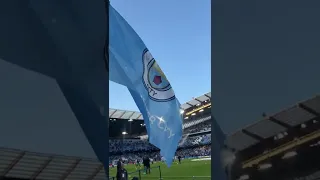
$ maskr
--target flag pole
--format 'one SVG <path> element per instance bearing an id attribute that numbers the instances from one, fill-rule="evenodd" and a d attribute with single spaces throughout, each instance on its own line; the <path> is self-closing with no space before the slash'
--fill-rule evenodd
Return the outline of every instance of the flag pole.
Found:
<path id="1" fill-rule="evenodd" d="M 105 1 L 106 17 L 106 22 L 107 20 L 106 27 L 106 40 L 105 44 L 104 53 L 105 67 L 107 72 L 109 73 L 109 10 L 110 0 L 103 0 Z"/>
<path id="2" fill-rule="evenodd" d="M 108 81 L 109 79 L 109 10 L 110 0 L 103 0 L 105 1 L 106 19 L 106 40 L 104 50 L 104 54 L 105 68 L 107 72 L 108 76 Z M 105 167 L 105 173 L 108 179 L 109 179 L 109 166 Z M 108 114 L 108 119 L 106 121 L 108 129 L 109 131 L 109 112 Z M 109 136 L 108 139 L 106 142 L 109 143 Z M 106 117 L 106 113 L 104 110 L 104 114 Z M 109 154 L 108 152 L 108 156 L 110 156 Z M 108 165 L 110 163 L 109 161 Z M 109 85 L 109 80 L 108 83 Z"/>

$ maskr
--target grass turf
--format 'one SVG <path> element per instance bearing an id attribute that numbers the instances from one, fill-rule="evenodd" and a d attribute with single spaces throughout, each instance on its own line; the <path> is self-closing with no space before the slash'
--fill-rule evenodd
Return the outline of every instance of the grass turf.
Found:
<path id="1" fill-rule="evenodd" d="M 141 180 L 152 180 L 159 179 L 160 175 L 159 169 L 158 166 L 160 166 L 161 171 L 162 179 L 167 180 L 173 179 L 174 180 L 183 179 L 188 180 L 188 179 L 192 180 L 194 175 L 196 177 L 193 179 L 206 180 L 212 179 L 211 178 L 211 161 L 209 160 L 197 161 L 186 160 L 182 160 L 182 164 L 178 164 L 176 160 L 169 169 L 164 163 L 160 162 L 157 162 L 151 165 L 151 174 L 144 174 L 142 165 L 141 168 Z M 130 164 L 124 167 L 128 171 L 130 180 L 134 177 L 139 177 L 139 171 L 138 173 L 139 167 L 137 170 L 135 165 Z M 115 177 L 116 173 L 116 168 L 109 168 L 110 177 Z"/>

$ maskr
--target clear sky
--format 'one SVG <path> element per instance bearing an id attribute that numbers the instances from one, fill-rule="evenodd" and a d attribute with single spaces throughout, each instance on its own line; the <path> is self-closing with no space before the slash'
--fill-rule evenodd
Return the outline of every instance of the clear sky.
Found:
<path id="1" fill-rule="evenodd" d="M 192 97 L 196 97 L 211 91 L 211 31 L 210 0 L 195 0 L 181 1 L 163 0 L 159 1 L 143 0 L 111 0 L 111 4 L 127 21 L 135 30 L 139 35 L 153 55 L 168 78 L 181 104 L 192 99 Z M 110 108 L 130 110 L 138 110 L 131 96 L 126 88 L 120 85 L 110 82 L 110 95 L 109 104 Z"/>

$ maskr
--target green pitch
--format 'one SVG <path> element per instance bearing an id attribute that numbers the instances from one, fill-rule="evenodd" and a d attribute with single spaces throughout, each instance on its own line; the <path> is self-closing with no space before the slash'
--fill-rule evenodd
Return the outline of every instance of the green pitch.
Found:
<path id="1" fill-rule="evenodd" d="M 144 174 L 143 167 L 141 167 L 141 180 L 152 180 L 159 179 L 160 175 L 159 168 L 156 167 L 160 166 L 161 167 L 161 171 L 162 179 L 165 180 L 171 180 L 169 179 L 176 180 L 182 179 L 189 180 L 187 179 L 193 180 L 191 179 L 200 180 L 207 180 L 211 179 L 211 161 L 209 160 L 194 161 L 188 160 L 183 160 L 181 164 L 178 164 L 176 160 L 169 169 L 164 163 L 160 162 L 153 163 L 151 166 L 151 174 Z M 132 164 L 125 166 L 125 167 L 129 174 L 129 180 L 131 180 L 134 176 L 139 177 L 139 171 L 138 173 L 139 168 L 136 168 L 136 165 L 131 165 Z M 110 177 L 115 177 L 116 173 L 116 168 L 109 168 Z"/>

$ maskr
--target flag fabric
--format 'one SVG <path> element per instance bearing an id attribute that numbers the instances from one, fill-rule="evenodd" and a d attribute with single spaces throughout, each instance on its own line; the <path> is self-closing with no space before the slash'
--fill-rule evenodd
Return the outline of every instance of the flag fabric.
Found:
<path id="1" fill-rule="evenodd" d="M 104 52 L 107 36 L 108 38 L 107 28 L 108 20 L 104 1 L 72 0 L 11 0 L 9 1 L 0 1 L 0 10 L 1 14 L 0 19 L 0 59 L 27 69 L 46 75 L 55 79 L 69 104 L 81 127 L 99 160 L 103 163 L 108 177 L 109 154 L 108 132 L 108 121 L 105 115 L 108 110 L 108 73 L 105 68 L 105 57 Z M 104 114 L 100 113 L 103 108 Z"/>
<path id="2" fill-rule="evenodd" d="M 215 118 L 212 115 L 212 129 L 211 127 L 212 138 L 211 143 L 212 143 L 211 158 L 212 167 L 213 171 L 211 172 L 212 178 L 214 180 L 227 180 L 227 173 L 226 168 L 223 162 L 222 152 L 224 149 L 225 139 L 226 137 L 221 128 L 218 124 Z"/>
<path id="3" fill-rule="evenodd" d="M 109 62 L 109 79 L 114 82 L 124 85 L 128 88 L 136 104 L 143 116 L 149 138 L 149 142 L 157 147 L 161 150 L 161 155 L 167 159 L 167 165 L 170 166 L 179 142 L 182 136 L 182 116 L 180 112 L 180 105 L 168 80 L 151 54 L 139 36 L 117 11 L 110 5 L 109 14 L 109 51 L 110 55 Z"/>

